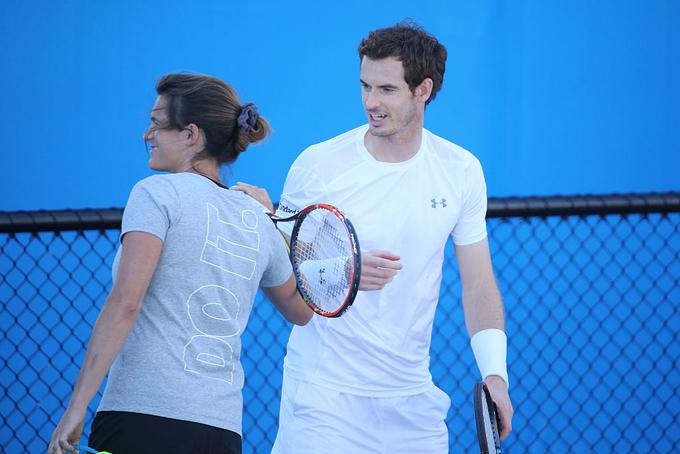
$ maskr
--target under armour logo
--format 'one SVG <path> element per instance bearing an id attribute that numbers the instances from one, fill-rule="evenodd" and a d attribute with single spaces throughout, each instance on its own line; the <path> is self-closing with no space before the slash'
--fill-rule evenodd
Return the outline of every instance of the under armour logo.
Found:
<path id="1" fill-rule="evenodd" d="M 433 208 L 437 208 L 438 205 L 441 205 L 442 208 L 444 208 L 447 206 L 446 203 L 446 199 L 444 198 L 440 199 L 442 200 L 438 202 L 437 200 L 433 198 L 431 201 L 432 205 L 430 206 Z"/>

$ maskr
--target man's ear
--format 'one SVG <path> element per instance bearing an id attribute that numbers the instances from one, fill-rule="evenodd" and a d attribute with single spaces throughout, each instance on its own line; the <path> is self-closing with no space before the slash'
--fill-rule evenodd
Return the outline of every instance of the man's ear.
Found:
<path id="1" fill-rule="evenodd" d="M 433 86 L 433 82 L 431 78 L 425 78 L 416 88 L 415 92 L 420 101 L 424 103 L 428 101 L 432 93 Z"/>

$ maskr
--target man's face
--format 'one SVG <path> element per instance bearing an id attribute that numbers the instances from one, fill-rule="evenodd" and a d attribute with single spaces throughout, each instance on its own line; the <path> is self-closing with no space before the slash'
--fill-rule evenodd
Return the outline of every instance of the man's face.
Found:
<path id="1" fill-rule="evenodd" d="M 362 87 L 362 100 L 369 124 L 369 131 L 373 136 L 384 137 L 407 134 L 412 130 L 422 127 L 421 122 L 416 121 L 422 114 L 424 107 L 419 109 L 417 97 L 411 91 L 404 78 L 404 70 L 402 62 L 394 57 L 376 60 L 364 56 L 361 61 L 360 76 Z"/>

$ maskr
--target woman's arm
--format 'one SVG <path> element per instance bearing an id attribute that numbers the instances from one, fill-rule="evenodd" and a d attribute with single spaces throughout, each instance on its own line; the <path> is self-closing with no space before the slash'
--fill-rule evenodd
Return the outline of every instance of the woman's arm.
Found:
<path id="1" fill-rule="evenodd" d="M 53 433 L 48 452 L 52 454 L 61 454 L 78 442 L 82 433 L 83 423 L 89 403 L 99 388 L 127 337 L 134 325 L 144 297 L 156 268 L 163 246 L 162 240 L 152 234 L 134 231 L 125 234 L 122 241 L 123 247 L 116 280 L 95 324 L 83 364 L 67 409 Z"/>
<path id="2" fill-rule="evenodd" d="M 313 312 L 305 302 L 297 289 L 297 285 L 294 277 L 292 274 L 286 283 L 275 287 L 262 288 L 269 299 L 287 320 L 292 323 L 299 325 L 305 325 L 311 319 Z"/>

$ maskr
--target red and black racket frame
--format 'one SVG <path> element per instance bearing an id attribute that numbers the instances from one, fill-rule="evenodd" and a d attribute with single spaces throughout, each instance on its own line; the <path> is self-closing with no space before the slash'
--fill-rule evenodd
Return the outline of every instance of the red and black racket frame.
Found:
<path id="1" fill-rule="evenodd" d="M 330 318 L 336 318 L 341 316 L 353 303 L 356 297 L 359 287 L 361 272 L 361 256 L 359 243 L 355 228 L 343 212 L 332 205 L 328 204 L 314 204 L 306 207 L 296 214 L 296 218 L 290 239 L 290 257 L 296 281 L 300 282 L 300 272 L 294 258 L 295 243 L 297 242 L 297 234 L 304 218 L 314 209 L 321 208 L 328 210 L 338 217 L 344 224 L 348 230 L 350 243 L 355 260 L 354 265 L 351 271 L 350 281 L 351 285 L 347 296 L 343 304 L 335 312 L 329 312 L 323 311 L 312 304 L 308 305 L 319 315 Z M 309 303 L 311 299 L 304 288 L 298 284 L 298 289 L 305 300 Z"/>

